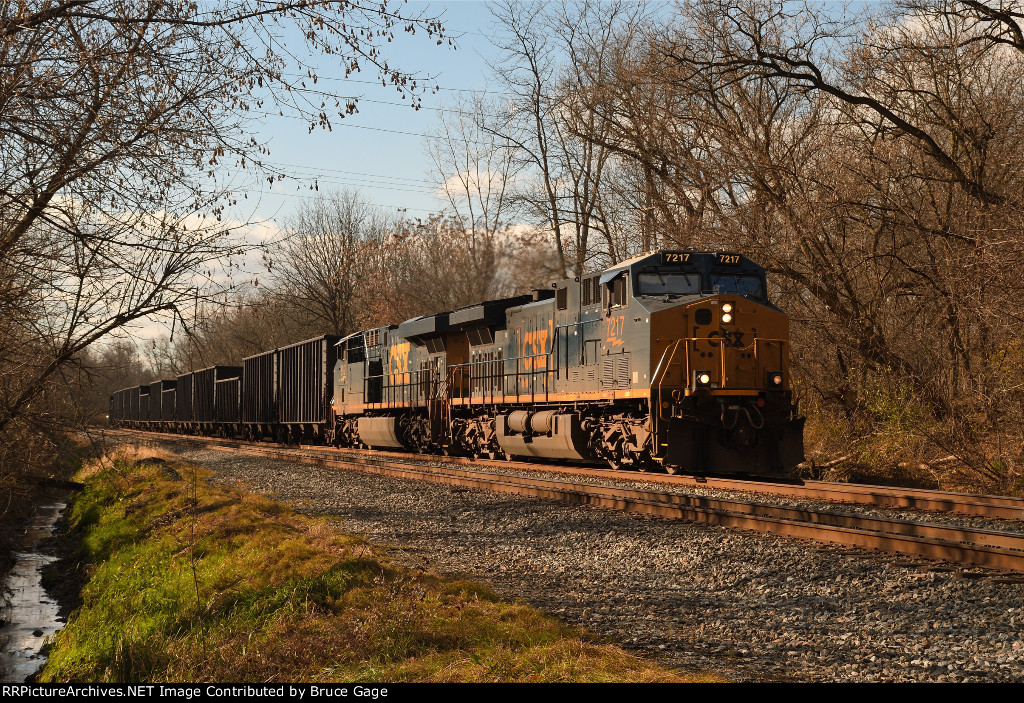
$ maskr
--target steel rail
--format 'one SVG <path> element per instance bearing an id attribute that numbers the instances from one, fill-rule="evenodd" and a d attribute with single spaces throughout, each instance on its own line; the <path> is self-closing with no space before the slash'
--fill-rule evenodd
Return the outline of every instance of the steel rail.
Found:
<path id="1" fill-rule="evenodd" d="M 428 467 L 407 459 L 338 456 L 329 451 L 259 446 L 230 441 L 159 435 L 161 439 L 289 461 L 298 461 L 327 467 L 350 469 L 404 479 L 412 479 L 644 514 L 707 524 L 745 529 L 854 547 L 867 548 L 1024 573 L 1024 535 L 1004 532 L 812 510 L 752 502 L 593 485 L 547 479 L 512 476 L 434 466 Z"/>
<path id="2" fill-rule="evenodd" d="M 796 484 L 765 481 L 747 478 L 705 477 L 608 469 L 582 465 L 568 465 L 447 456 L 442 459 L 449 463 L 478 467 L 515 468 L 526 471 L 557 472 L 563 471 L 576 475 L 752 493 L 766 493 L 780 496 L 895 508 L 954 513 L 971 516 L 1024 521 L 1024 498 L 1017 497 L 832 482 L 806 481 Z M 326 453 L 331 456 L 344 455 L 357 456 L 370 454 L 402 461 L 440 461 L 430 455 L 412 455 L 407 452 L 383 450 L 334 449 L 320 445 L 302 445 L 298 449 Z M 130 432 L 158 437 L 184 437 L 165 433 L 131 430 Z M 241 444 L 249 444 L 239 440 L 191 437 L 198 440 L 214 440 Z"/>
<path id="3" fill-rule="evenodd" d="M 803 481 L 799 483 L 784 483 L 748 478 L 706 477 L 620 470 L 582 465 L 547 464 L 448 456 L 443 459 L 450 463 L 477 466 L 487 466 L 549 472 L 565 471 L 577 475 L 698 487 L 752 493 L 766 493 L 789 497 L 825 500 L 890 508 L 906 508 L 924 511 L 948 512 L 972 516 L 1024 521 L 1024 498 L 1006 496 L 819 481 Z M 402 460 L 410 458 L 408 453 L 386 450 L 329 449 L 315 445 L 301 445 L 301 449 L 314 451 L 343 452 L 355 454 L 366 451 Z"/>
<path id="4" fill-rule="evenodd" d="M 972 516 L 1024 521 L 1024 498 L 1005 496 L 818 481 L 803 481 L 800 485 L 740 478 L 704 477 L 606 469 L 575 465 L 544 464 L 448 456 L 443 458 L 446 462 L 474 466 L 487 466 L 549 472 L 565 471 L 577 475 L 698 487 L 752 493 L 766 493 L 789 497 L 826 500 L 890 508 L 906 508 L 924 511 L 948 512 Z M 409 459 L 409 453 L 371 450 L 376 454 L 401 459 Z M 312 445 L 303 445 L 300 449 L 333 452 L 340 451 Z M 342 452 L 358 453 L 365 450 L 343 449 Z"/>
<path id="5" fill-rule="evenodd" d="M 1016 520 L 1024 520 L 1024 498 L 1005 496 L 818 481 L 804 481 L 798 485 L 745 478 L 701 477 L 587 467 L 490 460 L 474 460 L 463 457 L 446 457 L 446 461 L 462 464 L 520 468 L 524 470 L 549 471 L 563 470 L 582 475 L 696 487 L 752 493 L 766 493 L 789 497 L 825 500 L 890 508 L 907 508 L 916 510 L 946 512 L 972 516 Z M 391 456 L 402 457 L 402 453 L 394 452 Z"/>

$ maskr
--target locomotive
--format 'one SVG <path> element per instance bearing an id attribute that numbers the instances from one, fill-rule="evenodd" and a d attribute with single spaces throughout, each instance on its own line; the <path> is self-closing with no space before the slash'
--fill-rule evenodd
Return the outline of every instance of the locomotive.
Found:
<path id="1" fill-rule="evenodd" d="M 733 252 L 658 251 L 641 255 L 601 271 L 555 282 L 551 288 L 426 316 L 337 338 L 329 335 L 247 358 L 241 367 L 216 367 L 114 394 L 111 399 L 112 424 L 290 442 L 317 441 L 341 447 L 389 448 L 480 457 L 526 457 L 607 462 L 611 467 L 693 473 L 781 474 L 803 461 L 803 424 L 790 383 L 788 317 L 768 300 L 764 268 Z M 132 406 L 132 393 L 159 387 L 166 398 L 145 417 Z M 180 396 L 168 420 L 166 394 L 176 390 L 190 387 L 191 415 Z M 204 401 L 196 396 L 200 385 L 214 394 Z M 187 381 L 202 374 L 206 385 Z"/>

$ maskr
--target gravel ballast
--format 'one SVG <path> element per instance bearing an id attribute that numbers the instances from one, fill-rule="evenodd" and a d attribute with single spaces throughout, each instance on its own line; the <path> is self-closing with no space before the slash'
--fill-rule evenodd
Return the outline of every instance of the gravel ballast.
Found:
<path id="1" fill-rule="evenodd" d="M 686 671 L 710 671 L 736 681 L 1024 681 L 1024 586 L 1019 578 L 1001 578 L 989 571 L 949 569 L 922 561 L 752 533 L 361 473 L 216 451 L 172 449 L 184 458 L 216 473 L 214 479 L 283 500 L 303 511 L 330 517 L 341 531 L 364 534 L 370 541 L 393 546 L 396 561 L 487 582 L 505 597 L 522 599 L 568 623 L 578 625 Z"/>

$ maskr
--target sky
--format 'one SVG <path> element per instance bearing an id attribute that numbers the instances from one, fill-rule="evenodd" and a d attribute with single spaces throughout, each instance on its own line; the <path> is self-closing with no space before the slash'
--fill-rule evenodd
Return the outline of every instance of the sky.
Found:
<path id="1" fill-rule="evenodd" d="M 426 151 L 424 135 L 438 123 L 439 109 L 463 93 L 488 89 L 487 61 L 498 56 L 492 43 L 493 19 L 487 3 L 480 0 L 456 0 L 444 2 L 408 1 L 402 8 L 444 18 L 447 34 L 454 38 L 456 47 L 439 46 L 420 31 L 414 36 L 398 31 L 393 42 L 385 44 L 388 63 L 418 77 L 430 78 L 441 91 L 422 93 L 422 108 L 415 112 L 393 87 L 382 87 L 376 68 L 371 66 L 345 80 L 342 70 L 325 56 L 310 57 L 321 83 L 339 94 L 359 96 L 358 113 L 342 119 L 332 118 L 332 130 L 309 131 L 307 121 L 297 116 L 265 116 L 254 125 L 254 138 L 270 147 L 268 162 L 293 177 L 270 185 L 263 179 L 238 195 L 238 205 L 226 209 L 227 222 L 242 225 L 238 233 L 255 247 L 243 258 L 234 257 L 232 269 L 213 275 L 213 282 L 244 290 L 265 278 L 266 273 L 259 245 L 279 239 L 289 217 L 316 195 L 308 189 L 315 179 L 320 191 L 355 189 L 367 200 L 391 213 L 404 208 L 410 217 L 423 217 L 441 211 L 447 204 L 440 191 L 441 181 Z M 139 321 L 123 330 L 140 344 L 171 335 L 173 326 L 170 318 L 157 317 Z"/>
<path id="2" fill-rule="evenodd" d="M 418 32 L 415 37 L 399 32 L 392 43 L 385 45 L 389 63 L 409 73 L 432 79 L 441 91 L 422 94 L 422 109 L 414 111 L 394 87 L 382 87 L 374 66 L 345 80 L 339 69 L 322 56 L 315 57 L 320 84 L 346 95 L 359 95 L 358 113 L 342 119 L 333 118 L 331 131 L 319 130 L 309 133 L 305 120 L 291 116 L 266 118 L 256 138 L 267 142 L 271 152 L 269 160 L 297 178 L 269 185 L 264 180 L 262 192 L 251 191 L 230 216 L 237 220 L 283 223 L 305 199 L 313 196 L 308 187 L 315 177 L 321 190 L 351 188 L 388 211 L 406 207 L 410 216 L 425 216 L 445 206 L 437 194 L 440 181 L 426 152 L 423 135 L 435 125 L 439 116 L 438 108 L 458 97 L 461 91 L 483 91 L 489 82 L 486 62 L 497 54 L 490 40 L 493 19 L 485 1 L 465 0 L 450 2 L 407 2 L 406 8 L 444 17 L 447 32 L 456 38 L 456 49 L 438 45 Z"/>
<path id="3" fill-rule="evenodd" d="M 306 120 L 293 116 L 266 118 L 255 137 L 270 144 L 270 160 L 301 180 L 287 180 L 252 192 L 228 215 L 237 221 L 264 221 L 263 231 L 272 231 L 275 225 L 282 225 L 300 204 L 314 195 L 308 188 L 315 177 L 321 189 L 353 188 L 386 210 L 407 209 L 409 215 L 423 217 L 446 206 L 438 190 L 441 181 L 425 151 L 424 134 L 437 124 L 440 108 L 467 92 L 497 89 L 486 65 L 501 58 L 492 41 L 501 31 L 484 0 L 454 0 L 431 2 L 411 0 L 400 7 L 443 18 L 448 35 L 455 37 L 456 49 L 438 45 L 420 32 L 415 37 L 399 31 L 392 43 L 384 45 L 389 63 L 418 76 L 432 79 L 441 91 L 422 94 L 422 109 L 414 112 L 394 87 L 382 87 L 374 66 L 345 80 L 339 67 L 323 56 L 313 57 L 322 84 L 336 89 L 339 94 L 359 95 L 358 114 L 342 119 L 332 118 L 332 131 L 317 130 L 309 134 Z M 672 0 L 648 0 L 651 12 L 671 9 Z M 825 3 L 840 11 L 848 5 L 871 6 L 871 0 L 855 0 L 851 3 Z M 529 4 L 544 0 L 517 0 Z"/>

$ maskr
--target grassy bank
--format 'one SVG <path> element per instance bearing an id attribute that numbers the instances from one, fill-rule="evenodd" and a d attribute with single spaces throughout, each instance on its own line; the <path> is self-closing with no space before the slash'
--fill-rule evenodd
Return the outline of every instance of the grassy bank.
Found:
<path id="1" fill-rule="evenodd" d="M 662 681 L 709 680 L 705 677 L 686 678 L 601 643 L 524 605 L 503 602 L 483 586 L 393 565 L 380 550 L 356 537 L 337 533 L 320 519 L 298 515 L 279 504 L 248 493 L 207 483 L 201 469 L 124 455 L 110 461 L 89 463 L 76 478 L 87 485 L 72 505 L 69 519 L 78 550 L 71 557 L 89 577 L 82 590 L 82 603 L 55 640 L 41 680 L 118 681 Z"/>

